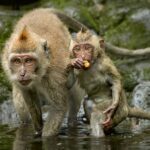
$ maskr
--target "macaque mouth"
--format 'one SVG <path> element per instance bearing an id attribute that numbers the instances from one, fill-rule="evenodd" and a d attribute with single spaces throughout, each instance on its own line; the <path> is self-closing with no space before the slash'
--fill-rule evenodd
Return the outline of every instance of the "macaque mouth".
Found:
<path id="1" fill-rule="evenodd" d="M 32 80 L 30 79 L 26 80 L 19 80 L 20 84 L 25 86 L 29 84 L 29 82 L 30 84 Z"/>

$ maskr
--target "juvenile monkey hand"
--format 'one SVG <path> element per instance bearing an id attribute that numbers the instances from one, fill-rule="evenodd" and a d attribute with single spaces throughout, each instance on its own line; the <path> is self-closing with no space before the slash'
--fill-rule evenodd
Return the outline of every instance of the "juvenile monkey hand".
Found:
<path id="1" fill-rule="evenodd" d="M 106 118 L 104 122 L 102 123 L 105 128 L 106 126 L 106 128 L 111 126 L 112 122 L 112 116 L 113 116 L 116 109 L 116 106 L 114 105 L 112 105 L 109 107 L 103 112 L 106 116 Z"/>
<path id="2" fill-rule="evenodd" d="M 83 69 L 83 59 L 81 58 L 74 58 L 76 59 L 72 59 L 70 63 L 71 66 L 77 69 Z"/>

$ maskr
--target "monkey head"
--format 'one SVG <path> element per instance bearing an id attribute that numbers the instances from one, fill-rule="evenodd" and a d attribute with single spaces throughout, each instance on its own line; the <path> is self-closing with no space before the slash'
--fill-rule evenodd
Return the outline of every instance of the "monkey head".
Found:
<path id="1" fill-rule="evenodd" d="M 39 36 L 32 32 L 25 26 L 19 33 L 20 34 L 16 34 L 15 38 L 11 39 L 5 48 L 6 49 L 7 47 L 7 53 L 5 54 L 7 58 L 3 64 L 6 69 L 5 69 L 11 81 L 20 85 L 24 87 L 28 87 L 35 83 L 36 82 L 40 82 L 42 77 L 45 75 L 49 62 L 49 57 L 48 59 L 49 54 L 49 50 L 47 44 L 47 43 L 43 38 L 42 40 Z"/>
<path id="2" fill-rule="evenodd" d="M 84 31 L 86 30 L 82 30 L 80 31 L 76 34 L 75 38 L 71 40 L 70 46 L 69 50 L 70 48 L 70 54 L 71 58 L 79 58 L 83 60 L 83 62 L 84 64 L 84 61 L 88 61 L 90 64 L 94 62 L 97 58 L 103 56 L 104 52 L 104 40 L 91 32 L 91 31 L 88 30 Z"/>

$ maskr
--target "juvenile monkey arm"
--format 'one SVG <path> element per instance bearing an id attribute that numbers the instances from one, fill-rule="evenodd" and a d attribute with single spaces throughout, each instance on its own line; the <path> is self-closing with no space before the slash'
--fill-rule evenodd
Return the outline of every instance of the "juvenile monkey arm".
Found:
<path id="1" fill-rule="evenodd" d="M 112 105 L 110 106 L 114 107 L 115 110 L 118 105 L 120 99 L 121 89 L 122 91 L 121 81 L 121 77 L 115 66 L 114 65 L 109 68 L 110 70 L 111 81 L 112 87 L 111 86 L 112 90 Z"/>
<path id="2" fill-rule="evenodd" d="M 114 114 L 116 109 L 117 109 L 119 102 L 121 99 L 120 100 L 121 88 L 121 84 L 120 80 L 114 79 L 112 83 L 112 104 L 102 113 L 106 114 L 106 119 L 103 123 L 104 127 L 106 124 L 106 126 L 110 124 L 112 117 Z"/>
<path id="3" fill-rule="evenodd" d="M 119 80 L 115 80 L 113 81 L 112 90 L 112 106 L 114 106 L 116 108 L 118 105 L 120 99 L 121 89 L 121 82 Z"/>
<path id="4" fill-rule="evenodd" d="M 115 111 L 118 106 L 120 99 L 121 101 L 120 97 L 122 88 L 121 83 L 121 77 L 119 73 L 113 63 L 109 60 L 109 64 L 107 60 L 107 73 L 109 77 L 109 82 L 111 83 L 112 87 L 111 86 L 112 96 L 112 104 L 102 113 L 106 114 L 106 119 L 103 123 L 105 127 L 106 124 L 106 126 L 110 123 L 111 119 L 114 114 Z"/>

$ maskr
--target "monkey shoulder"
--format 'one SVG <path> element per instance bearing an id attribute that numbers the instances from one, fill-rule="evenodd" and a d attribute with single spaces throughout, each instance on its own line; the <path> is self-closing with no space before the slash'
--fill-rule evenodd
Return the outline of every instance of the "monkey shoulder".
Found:
<path id="1" fill-rule="evenodd" d="M 121 80 L 121 76 L 117 68 L 111 59 L 107 56 L 107 58 L 106 56 L 103 62 L 103 68 L 105 68 L 105 72 L 107 75 L 108 76 L 112 78 L 117 78 Z"/>

